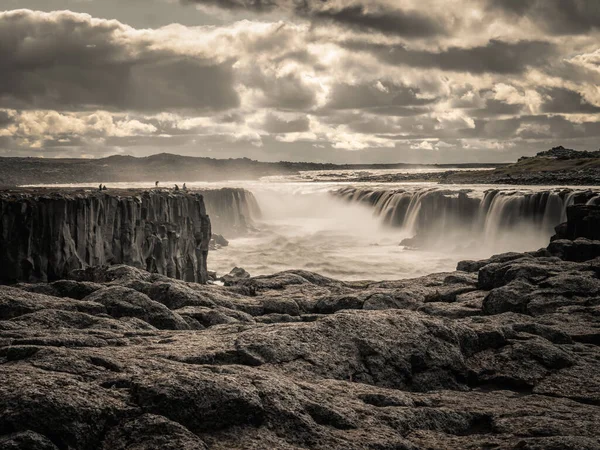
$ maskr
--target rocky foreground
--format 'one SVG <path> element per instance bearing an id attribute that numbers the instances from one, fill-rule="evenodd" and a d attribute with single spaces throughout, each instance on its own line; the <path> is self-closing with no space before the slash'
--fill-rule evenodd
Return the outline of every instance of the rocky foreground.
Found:
<path id="1" fill-rule="evenodd" d="M 459 263 L 458 272 L 436 274 L 414 280 L 346 283 L 303 271 L 292 271 L 233 282 L 229 287 L 188 283 L 123 265 L 76 270 L 68 281 L 0 286 L 0 449 L 233 449 L 600 449 L 600 241 L 578 238 L 598 216 L 590 206 L 588 213 L 575 224 L 559 228 L 559 234 L 548 248 L 532 253 L 499 255 L 488 260 Z"/>

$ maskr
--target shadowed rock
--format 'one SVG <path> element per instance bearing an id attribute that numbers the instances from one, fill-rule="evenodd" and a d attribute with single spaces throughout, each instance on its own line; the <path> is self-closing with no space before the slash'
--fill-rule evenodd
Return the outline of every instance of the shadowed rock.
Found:
<path id="1" fill-rule="evenodd" d="M 50 281 L 66 277 L 72 270 L 107 264 L 124 264 L 188 281 L 207 282 L 206 260 L 211 233 L 210 223 L 201 194 L 175 193 L 156 191 L 111 191 L 107 193 L 92 191 L 80 191 L 40 195 L 26 192 L 16 191 L 0 194 L 0 212 L 3 219 L 0 223 L 0 280 L 5 282 L 26 281 Z"/>
<path id="2" fill-rule="evenodd" d="M 244 279 L 229 287 L 189 283 L 128 266 L 86 268 L 73 273 L 75 282 L 0 287 L 0 447 L 12 449 L 247 449 L 471 449 L 600 449 L 600 258 L 573 262 L 539 253 L 499 255 L 485 261 L 462 263 L 459 271 L 406 280 L 378 282 L 343 282 L 301 270 Z"/>

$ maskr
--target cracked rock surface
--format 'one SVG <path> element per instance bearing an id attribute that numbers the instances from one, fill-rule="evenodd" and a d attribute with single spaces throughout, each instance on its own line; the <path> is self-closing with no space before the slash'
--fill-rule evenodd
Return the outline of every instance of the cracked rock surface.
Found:
<path id="1" fill-rule="evenodd" d="M 190 283 L 126 266 L 116 266 L 76 271 L 70 280 L 0 287 L 0 447 L 10 449 L 324 449 L 600 449 L 600 258 L 568 262 L 544 250 L 533 253 L 500 255 L 485 261 L 460 263 L 458 272 L 431 275 L 413 280 L 346 283 L 301 270 L 240 280 L 227 287 Z"/>

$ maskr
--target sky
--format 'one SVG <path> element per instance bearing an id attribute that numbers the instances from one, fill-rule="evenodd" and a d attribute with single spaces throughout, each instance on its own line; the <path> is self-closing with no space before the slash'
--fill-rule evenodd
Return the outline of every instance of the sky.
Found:
<path id="1" fill-rule="evenodd" d="M 487 162 L 512 161 L 558 145 L 583 150 L 600 148 L 600 0 L 0 0 L 0 156 L 76 157 L 97 158 L 118 154 L 141 156 L 164 152 L 218 158 L 246 157 L 266 161 L 306 161 L 348 163 L 414 162 L 419 163 Z"/>

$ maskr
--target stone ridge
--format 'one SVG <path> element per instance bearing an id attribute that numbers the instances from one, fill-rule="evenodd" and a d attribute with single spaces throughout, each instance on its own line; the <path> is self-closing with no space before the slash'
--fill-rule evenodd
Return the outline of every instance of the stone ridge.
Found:
<path id="1" fill-rule="evenodd" d="M 9 283 L 19 281 L 52 281 L 66 277 L 72 270 L 108 264 L 124 264 L 187 281 L 204 283 L 207 279 L 207 257 L 211 231 L 211 226 L 202 195 L 184 192 L 124 190 L 103 192 L 68 190 L 57 193 L 16 190 L 0 193 L 0 281 Z"/>
<path id="2" fill-rule="evenodd" d="M 558 146 L 546 151 L 540 152 L 536 154 L 536 157 L 546 157 L 559 159 L 566 160 L 570 159 L 587 158 L 600 158 L 600 150 L 596 151 L 580 151 L 566 148 L 562 146 Z M 527 159 L 526 157 L 521 159 Z"/>

